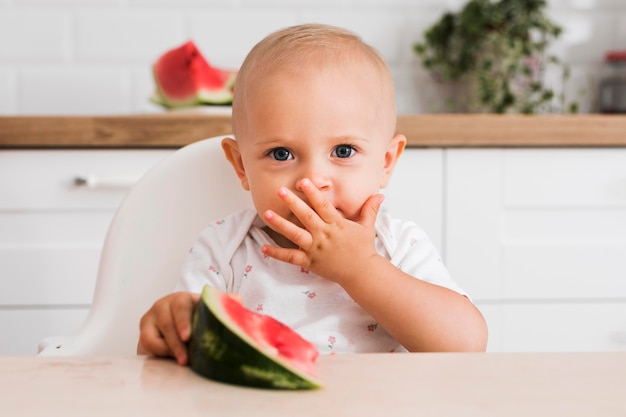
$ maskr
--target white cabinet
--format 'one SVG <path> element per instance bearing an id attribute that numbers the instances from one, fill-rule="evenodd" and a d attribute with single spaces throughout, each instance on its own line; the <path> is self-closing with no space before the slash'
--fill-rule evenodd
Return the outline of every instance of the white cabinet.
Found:
<path id="1" fill-rule="evenodd" d="M 488 321 L 490 332 L 489 351 L 626 350 L 626 149 L 528 149 L 410 148 L 405 151 L 386 190 L 383 208 L 396 217 L 413 220 L 425 230 L 438 247 L 454 279 L 468 291 Z M 73 334 L 86 316 L 93 293 L 100 250 L 110 221 L 127 190 L 119 183 L 139 177 L 154 164 L 175 150 L 128 150 L 0 151 L 0 355 L 33 355 L 42 337 Z M 75 184 L 75 177 L 93 174 L 101 185 L 91 188 Z"/>
<path id="2" fill-rule="evenodd" d="M 444 151 L 440 149 L 410 148 L 405 150 L 398 162 L 388 187 L 382 190 L 385 195 L 385 200 L 381 209 L 388 212 L 394 217 L 414 221 L 427 233 L 437 248 L 441 249 L 443 245 L 443 192 L 444 188 L 443 179 L 443 159 Z"/>
<path id="3" fill-rule="evenodd" d="M 129 186 L 148 169 L 173 150 L 54 150 L 10 150 L 0 152 L 0 355 L 28 355 L 36 353 L 38 343 L 43 337 L 73 334 L 86 316 L 93 294 L 100 250 L 115 210 L 123 198 Z M 87 178 L 91 176 L 93 187 L 76 184 L 76 178 Z"/>
<path id="4" fill-rule="evenodd" d="M 446 153 L 445 259 L 452 275 L 472 296 L 488 319 L 490 330 L 490 350 L 521 351 L 621 350 L 626 349 L 626 149 L 448 149 Z"/>

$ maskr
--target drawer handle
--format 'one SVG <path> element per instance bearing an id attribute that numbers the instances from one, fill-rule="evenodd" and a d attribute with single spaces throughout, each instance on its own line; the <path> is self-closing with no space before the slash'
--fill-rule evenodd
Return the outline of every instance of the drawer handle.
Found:
<path id="1" fill-rule="evenodd" d="M 141 176 L 139 175 L 102 176 L 91 175 L 83 176 L 78 175 L 74 179 L 74 185 L 78 187 L 86 187 L 91 189 L 100 188 L 130 188 L 135 185 Z"/>

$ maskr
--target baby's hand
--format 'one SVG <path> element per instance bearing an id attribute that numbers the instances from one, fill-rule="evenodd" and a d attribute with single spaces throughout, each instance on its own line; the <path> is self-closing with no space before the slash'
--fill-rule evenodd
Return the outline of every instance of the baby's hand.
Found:
<path id="1" fill-rule="evenodd" d="M 156 301 L 150 309 L 145 313 L 140 322 L 140 333 L 137 354 L 149 354 L 162 357 L 174 357 L 180 365 L 187 365 L 187 354 L 186 343 L 189 339 L 191 332 L 191 321 L 194 308 L 200 298 L 200 294 L 181 292 L 177 292 L 166 296 Z"/>
<path id="2" fill-rule="evenodd" d="M 325 199 L 319 189 L 309 179 L 303 179 L 298 186 L 309 202 L 310 206 L 288 189 L 282 187 L 277 193 L 304 227 L 298 226 L 271 211 L 264 212 L 264 220 L 272 229 L 281 234 L 298 246 L 298 249 L 284 248 L 266 245 L 262 248 L 265 255 L 308 269 L 325 278 L 341 284 L 348 277 L 351 264 L 364 262 L 377 255 L 374 242 L 375 238 L 374 224 L 383 198 L 380 194 L 371 196 L 361 208 L 360 217 L 356 222 L 345 218 L 329 201 Z"/>

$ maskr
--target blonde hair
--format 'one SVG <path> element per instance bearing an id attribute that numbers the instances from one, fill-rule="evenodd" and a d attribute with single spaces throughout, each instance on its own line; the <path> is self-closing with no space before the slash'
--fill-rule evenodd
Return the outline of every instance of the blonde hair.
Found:
<path id="1" fill-rule="evenodd" d="M 276 69 L 294 69 L 305 68 L 313 64 L 331 63 L 336 64 L 359 61 L 368 63 L 380 73 L 383 86 L 388 86 L 394 119 L 395 117 L 395 106 L 392 76 L 385 62 L 376 49 L 366 43 L 356 34 L 348 30 L 333 26 L 321 24 L 303 24 L 285 28 L 269 34 L 252 48 L 240 68 L 234 88 L 233 111 L 233 129 L 236 136 L 237 121 L 244 110 L 247 84 L 252 75 L 258 79 L 262 79 L 263 75 Z"/>

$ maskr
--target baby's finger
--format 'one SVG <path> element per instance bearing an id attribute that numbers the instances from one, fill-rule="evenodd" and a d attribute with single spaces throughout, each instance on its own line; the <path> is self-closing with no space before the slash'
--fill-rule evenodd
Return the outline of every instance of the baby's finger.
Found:
<path id="1" fill-rule="evenodd" d="M 313 208 L 306 203 L 294 193 L 283 186 L 278 192 L 278 196 L 284 201 L 287 206 L 307 230 L 313 230 L 323 225 L 323 221 Z"/>
<path id="2" fill-rule="evenodd" d="M 376 194 L 368 198 L 368 199 L 361 209 L 359 223 L 373 230 L 377 216 L 377 215 L 384 199 L 384 195 L 380 194 Z"/>
<path id="3" fill-rule="evenodd" d="M 184 342 L 188 341 L 191 334 L 191 325 L 194 308 L 200 298 L 199 294 L 193 293 L 186 297 L 181 297 L 175 298 L 172 302 L 171 310 L 174 321 L 180 340 Z"/>
<path id="4" fill-rule="evenodd" d="M 268 209 L 263 216 L 266 224 L 278 233 L 282 235 L 299 247 L 308 247 L 312 242 L 312 238 L 309 232 L 296 225 L 273 212 Z"/>
<path id="5" fill-rule="evenodd" d="M 263 254 L 272 258 L 288 263 L 299 266 L 306 269 L 310 269 L 309 261 L 305 253 L 300 250 L 296 249 L 291 249 L 281 248 L 269 245 L 263 245 L 262 250 Z"/>
<path id="6" fill-rule="evenodd" d="M 311 207 L 324 222 L 330 223 L 336 220 L 339 216 L 337 209 L 333 206 L 329 200 L 325 198 L 322 193 L 309 179 L 305 178 L 299 182 L 298 187 L 305 195 Z"/>
<path id="7" fill-rule="evenodd" d="M 172 353 L 158 328 L 153 316 L 149 315 L 145 315 L 140 322 L 140 334 L 139 345 L 141 348 L 140 354 L 150 354 L 156 356 L 163 357 L 172 356 Z"/>
<path id="8" fill-rule="evenodd" d="M 157 326 L 163 338 L 171 353 L 180 365 L 185 365 L 187 362 L 187 354 L 185 344 L 181 339 L 175 323 L 175 318 L 172 313 L 172 309 L 161 309 L 157 318 Z"/>

